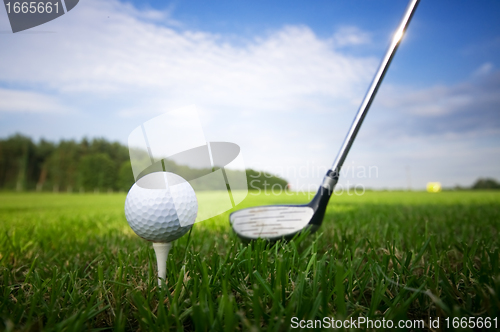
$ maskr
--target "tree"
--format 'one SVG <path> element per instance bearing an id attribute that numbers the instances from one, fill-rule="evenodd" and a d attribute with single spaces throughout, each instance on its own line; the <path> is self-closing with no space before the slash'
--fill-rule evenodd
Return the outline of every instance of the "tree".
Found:
<path id="1" fill-rule="evenodd" d="M 103 153 L 94 153 L 82 157 L 79 164 L 80 182 L 82 186 L 85 190 L 101 190 L 116 189 L 115 180 L 117 175 L 115 164 L 107 154 Z"/>
<path id="2" fill-rule="evenodd" d="M 34 185 L 34 174 L 35 168 L 33 167 L 36 148 L 30 138 L 19 134 L 16 134 L 4 140 L 0 140 L 0 188 L 11 189 L 24 190 Z"/>
<path id="3" fill-rule="evenodd" d="M 289 183 L 284 179 L 280 178 L 269 173 L 257 171 L 250 169 L 246 171 L 248 186 L 250 190 L 265 189 L 269 190 L 273 188 L 278 191 L 278 187 L 282 190 L 286 189 Z"/>
<path id="4" fill-rule="evenodd" d="M 483 179 L 481 178 L 476 181 L 476 182 L 472 187 L 472 189 L 500 189 L 500 183 L 498 183 L 495 179 L 487 178 Z"/>
<path id="5" fill-rule="evenodd" d="M 128 191 L 134 182 L 128 147 L 117 142 L 110 142 L 103 138 L 88 139 L 84 137 L 81 141 L 69 140 L 61 140 L 58 144 L 42 140 L 35 144 L 30 137 L 17 134 L 4 139 L 0 139 L 0 189 L 13 190 L 58 190 L 72 191 L 80 187 L 90 192 L 95 190 L 106 191 L 110 189 Z M 161 171 L 164 166 L 166 171 L 175 173 L 188 180 L 198 179 L 198 190 L 218 190 L 222 188 L 219 179 L 208 176 L 214 170 L 208 166 L 204 168 L 192 168 L 167 159 L 150 166 L 149 155 L 144 151 L 145 160 L 144 165 L 149 165 L 141 174 L 143 175 L 155 171 Z M 287 181 L 268 173 L 251 170 L 225 170 L 226 175 L 230 178 L 246 171 L 249 189 L 286 189 Z M 243 183 L 231 183 L 231 189 L 236 190 L 245 188 Z"/>
<path id="6" fill-rule="evenodd" d="M 128 191 L 134 183 L 134 178 L 130 161 L 126 161 L 121 164 L 118 174 L 117 188 L 118 190 L 122 190 L 128 192 Z"/>
<path id="7" fill-rule="evenodd" d="M 55 144 L 49 142 L 42 139 L 36 147 L 35 152 L 35 158 L 33 166 L 34 168 L 34 179 L 36 182 L 36 187 L 37 191 L 41 191 L 47 179 L 48 173 L 47 165 L 47 161 L 55 150 Z"/>
<path id="8" fill-rule="evenodd" d="M 77 186 L 79 174 L 78 170 L 79 166 L 78 166 L 80 158 L 82 154 L 80 144 L 72 140 L 64 141 L 63 139 L 46 160 L 43 166 L 47 173 L 47 180 L 48 187 L 52 187 L 54 191 L 63 190 L 68 190 L 70 191 Z M 39 178 L 43 179 L 43 173 L 41 173 Z"/>

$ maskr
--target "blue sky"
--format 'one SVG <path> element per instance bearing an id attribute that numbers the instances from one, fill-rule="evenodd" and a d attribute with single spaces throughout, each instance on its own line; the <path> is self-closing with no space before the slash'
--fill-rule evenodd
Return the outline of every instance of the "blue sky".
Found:
<path id="1" fill-rule="evenodd" d="M 42 137 L 52 140 L 100 136 L 123 142 L 137 125 L 163 112 L 193 104 L 198 107 L 207 140 L 231 141 L 240 145 L 247 166 L 270 171 L 286 177 L 297 190 L 317 187 L 325 168 L 330 166 L 389 41 L 406 7 L 406 1 L 385 0 L 317 1 L 143 1 L 130 2 L 83 0 L 70 12 L 58 19 L 22 33 L 11 34 L 5 11 L 0 9 L 0 111 L 0 138 L 19 132 L 37 139 Z M 488 176 L 500 179 L 500 30 L 498 1 L 428 1 L 422 0 L 346 163 L 343 184 L 359 184 L 375 188 L 423 188 L 428 181 L 441 181 L 445 186 L 470 185 L 476 178 Z M 375 166 L 378 172 L 369 177 L 357 176 L 361 169 Z"/>
<path id="2" fill-rule="evenodd" d="M 318 37 L 328 38 L 339 28 L 345 26 L 354 26 L 363 31 L 369 31 L 373 38 L 381 42 L 363 47 L 354 47 L 347 50 L 353 54 L 362 55 L 382 54 L 385 50 L 386 43 L 407 4 L 405 0 L 387 1 L 353 0 L 349 1 L 177 1 L 170 2 L 160 1 L 135 1 L 134 4 L 140 8 L 153 8 L 170 10 L 175 18 L 194 29 L 222 34 L 227 37 L 234 37 L 236 43 L 243 38 L 253 38 L 281 28 L 286 25 L 305 25 L 311 28 Z M 500 11 L 500 3 L 496 1 L 424 1 L 420 3 L 417 16 L 412 25 L 413 42 L 404 48 L 405 56 L 398 56 L 401 66 L 409 71 L 395 78 L 405 83 L 410 82 L 428 84 L 430 75 L 436 74 L 434 69 L 438 67 L 442 75 L 441 82 L 450 83 L 468 76 L 472 71 L 485 62 L 496 62 L 500 51 L 500 22 L 498 18 Z M 429 64 L 416 73 L 413 68 L 419 60 Z M 410 80 L 405 78 L 409 72 L 412 76 Z"/>

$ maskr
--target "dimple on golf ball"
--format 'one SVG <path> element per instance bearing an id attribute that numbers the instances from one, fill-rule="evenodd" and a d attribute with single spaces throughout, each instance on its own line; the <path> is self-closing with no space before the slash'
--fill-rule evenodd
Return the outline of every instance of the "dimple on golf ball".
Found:
<path id="1" fill-rule="evenodd" d="M 171 242 L 181 237 L 190 229 L 196 218 L 198 209 L 198 203 L 194 190 L 190 184 L 181 177 L 173 173 L 167 172 L 154 172 L 146 175 L 140 179 L 133 185 L 128 194 L 125 203 L 125 213 L 127 221 L 134 232 L 140 237 L 153 242 Z"/>

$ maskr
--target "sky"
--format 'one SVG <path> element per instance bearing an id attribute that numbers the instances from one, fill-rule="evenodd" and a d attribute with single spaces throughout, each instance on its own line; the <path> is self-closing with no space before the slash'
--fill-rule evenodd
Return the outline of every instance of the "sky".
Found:
<path id="1" fill-rule="evenodd" d="M 150 1 L 82 0 L 73 10 L 55 20 L 13 35 L 4 8 L 0 12 L 0 138 L 19 132 L 35 139 L 61 140 L 101 137 L 126 143 L 129 135 L 138 125 L 160 114 L 190 105 L 196 105 L 207 141 L 227 141 L 239 144 L 246 167 L 268 171 L 286 178 L 295 190 L 314 190 L 333 161 L 371 80 L 407 5 L 405 0 L 286 1 Z M 339 185 L 381 189 L 423 189 L 429 181 L 439 181 L 446 187 L 469 186 L 480 177 L 500 178 L 500 2 L 491 0 L 470 1 L 422 0 L 346 161 Z"/>

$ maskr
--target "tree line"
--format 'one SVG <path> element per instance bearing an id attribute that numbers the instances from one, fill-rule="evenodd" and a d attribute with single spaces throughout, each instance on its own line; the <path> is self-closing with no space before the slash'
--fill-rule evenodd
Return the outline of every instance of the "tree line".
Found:
<path id="1" fill-rule="evenodd" d="M 56 143 L 42 139 L 37 142 L 26 136 L 19 134 L 14 135 L 0 140 L 0 190 L 72 192 L 93 192 L 128 191 L 133 184 L 134 180 L 130 161 L 128 147 L 118 142 L 110 142 L 102 138 L 76 140 L 62 140 Z M 246 174 L 249 189 L 265 189 L 277 185 L 285 189 L 288 183 L 283 179 L 268 173 L 247 169 Z M 192 169 L 185 166 L 177 165 L 170 160 L 169 170 L 187 178 L 192 178 L 206 174 L 212 170 Z M 483 178 L 478 180 L 469 188 L 458 187 L 454 189 L 500 189 L 500 184 L 495 179 Z M 214 183 L 207 182 L 205 190 L 211 190 L 219 187 Z M 226 172 L 243 172 L 230 170 Z"/>
<path id="2" fill-rule="evenodd" d="M 92 139 L 84 138 L 80 141 L 70 140 L 62 140 L 56 143 L 42 139 L 35 143 L 30 137 L 19 134 L 14 135 L 0 140 L 0 190 L 72 192 L 93 192 L 128 191 L 133 184 L 134 180 L 130 161 L 128 147 L 118 142 L 110 142 L 102 138 L 96 138 Z M 246 174 L 248 182 L 253 181 L 253 188 L 277 184 L 283 188 L 287 187 L 287 181 L 267 173 L 247 170 Z M 178 166 L 179 170 L 183 167 L 185 172 L 202 174 L 207 172 L 200 170 L 190 170 L 183 166 Z M 211 190 L 210 183 L 206 189 Z M 175 169 L 175 164 L 170 167 Z"/>

